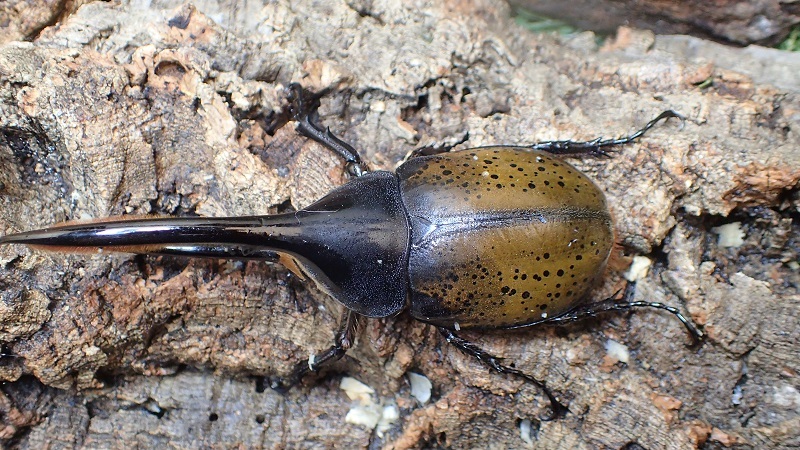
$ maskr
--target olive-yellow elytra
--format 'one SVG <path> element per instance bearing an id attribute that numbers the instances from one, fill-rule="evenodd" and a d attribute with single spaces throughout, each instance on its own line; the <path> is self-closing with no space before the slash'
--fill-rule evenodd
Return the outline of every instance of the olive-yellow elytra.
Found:
<path id="1" fill-rule="evenodd" d="M 526 326 L 567 312 L 586 295 L 604 269 L 614 238 L 611 217 L 603 194 L 588 177 L 569 164 L 542 151 L 511 147 L 486 147 L 413 159 L 397 169 L 403 200 L 410 220 L 411 238 L 409 257 L 410 311 L 415 318 L 441 326 L 465 328 L 504 328 Z"/>
<path id="2" fill-rule="evenodd" d="M 300 133 L 319 142 L 344 158 L 353 179 L 303 210 L 280 215 L 215 218 L 134 218 L 63 225 L 0 237 L 0 244 L 18 243 L 55 251 L 78 251 L 89 248 L 136 253 L 223 258 L 257 259 L 282 263 L 299 276 L 310 281 L 347 307 L 333 346 L 310 360 L 299 363 L 291 377 L 276 381 L 273 387 L 290 386 L 307 373 L 343 356 L 353 343 L 359 316 L 387 317 L 408 309 L 414 318 L 436 325 L 449 342 L 498 371 L 519 376 L 541 387 L 550 399 L 554 418 L 568 411 L 541 382 L 514 368 L 502 365 L 499 360 L 453 333 L 466 328 L 496 329 L 575 321 L 605 311 L 645 307 L 659 308 L 674 314 L 697 340 L 703 335 L 677 310 L 659 303 L 629 301 L 633 290 L 626 290 L 626 297 L 587 304 L 582 302 L 603 272 L 614 240 L 613 225 L 604 195 L 586 175 L 553 154 L 604 154 L 603 149 L 635 140 L 662 119 L 681 116 L 667 110 L 633 134 L 624 138 L 583 142 L 551 141 L 524 147 L 493 146 L 413 157 L 395 171 L 367 171 L 356 150 L 316 124 L 318 100 L 297 85 L 290 85 L 291 112 Z"/>

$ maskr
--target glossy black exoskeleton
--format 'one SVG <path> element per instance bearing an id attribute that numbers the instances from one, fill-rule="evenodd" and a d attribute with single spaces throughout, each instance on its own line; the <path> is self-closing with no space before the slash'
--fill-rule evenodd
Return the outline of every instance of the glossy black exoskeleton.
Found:
<path id="1" fill-rule="evenodd" d="M 317 101 L 295 84 L 290 89 L 299 133 L 319 142 L 344 158 L 353 179 L 301 211 L 278 215 L 218 218 L 138 218 L 61 226 L 0 237 L 0 244 L 18 243 L 60 252 L 98 247 L 108 251 L 220 258 L 240 258 L 280 262 L 302 278 L 310 280 L 347 308 L 333 346 L 310 361 L 300 363 L 285 384 L 292 384 L 306 373 L 342 356 L 353 343 L 358 316 L 387 317 L 408 309 L 413 318 L 436 325 L 449 342 L 500 372 L 514 374 L 540 386 L 550 399 L 554 417 L 567 412 L 542 383 L 490 355 L 453 333 L 461 329 L 492 329 L 567 323 L 602 312 L 643 306 L 664 309 L 680 319 L 696 340 L 703 336 L 675 309 L 656 302 L 631 302 L 632 288 L 622 298 L 587 304 L 581 302 L 603 273 L 614 240 L 613 225 L 604 195 L 588 177 L 553 154 L 603 154 L 605 148 L 632 142 L 661 120 L 680 115 L 667 110 L 627 138 L 583 142 L 549 141 L 525 147 L 493 146 L 414 157 L 393 172 L 367 171 L 356 150 L 316 124 Z"/>

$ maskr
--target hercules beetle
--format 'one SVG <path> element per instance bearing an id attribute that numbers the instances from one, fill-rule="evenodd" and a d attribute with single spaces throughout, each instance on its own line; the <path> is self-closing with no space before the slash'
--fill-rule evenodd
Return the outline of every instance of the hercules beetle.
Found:
<path id="1" fill-rule="evenodd" d="M 703 335 L 677 310 L 662 303 L 629 301 L 634 291 L 629 287 L 624 296 L 587 304 L 581 302 L 603 272 L 614 241 L 613 223 L 602 191 L 583 173 L 554 155 L 603 154 L 606 147 L 630 143 L 663 119 L 682 117 L 673 111 L 665 111 L 629 137 L 584 142 L 549 141 L 527 146 L 489 146 L 413 157 L 393 171 L 368 171 L 355 149 L 317 124 L 319 99 L 295 84 L 290 86 L 291 114 L 299 133 L 324 145 L 346 161 L 351 180 L 303 210 L 279 215 L 214 218 L 135 218 L 74 225 L 70 224 L 0 237 L 0 244 L 17 243 L 50 250 L 70 251 L 88 247 L 130 253 L 263 260 L 281 263 L 303 279 L 309 279 L 346 308 L 333 346 L 307 362 L 300 362 L 283 386 L 294 384 L 307 372 L 342 357 L 354 341 L 358 316 L 388 317 L 407 309 L 415 319 L 435 325 L 450 343 L 498 372 L 516 375 L 540 387 L 550 399 L 553 419 L 567 412 L 543 383 L 493 357 L 454 333 L 461 329 L 490 329 L 526 327 L 544 323 L 563 324 L 606 311 L 645 307 L 661 308 L 677 316 L 697 342 Z"/>

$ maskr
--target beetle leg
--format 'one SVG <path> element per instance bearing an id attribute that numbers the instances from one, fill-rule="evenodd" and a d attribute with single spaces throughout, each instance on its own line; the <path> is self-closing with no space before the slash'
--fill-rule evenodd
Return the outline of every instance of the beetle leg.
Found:
<path id="1" fill-rule="evenodd" d="M 562 315 L 548 319 L 540 323 L 564 324 L 595 316 L 599 313 L 611 311 L 625 311 L 633 308 L 646 307 L 661 309 L 666 311 L 674 315 L 681 321 L 688 331 L 693 341 L 693 345 L 699 344 L 702 340 L 704 336 L 680 311 L 673 307 L 657 302 L 635 301 L 631 301 L 635 292 L 635 283 L 632 282 L 627 284 L 625 290 L 621 299 L 616 299 L 616 294 L 610 298 L 597 302 L 582 305 Z"/>
<path id="2" fill-rule="evenodd" d="M 319 124 L 319 118 L 317 109 L 319 105 L 319 99 L 314 97 L 297 83 L 292 83 L 288 87 L 291 104 L 292 117 L 297 123 L 296 129 L 298 133 L 319 143 L 335 153 L 344 159 L 349 173 L 353 176 L 360 176 L 368 171 L 357 151 L 349 144 L 334 135 L 329 128 Z"/>
<path id="3" fill-rule="evenodd" d="M 290 376 L 282 379 L 278 379 L 272 382 L 272 388 L 281 391 L 286 391 L 296 384 L 306 375 L 310 372 L 317 372 L 324 366 L 334 362 L 342 358 L 345 354 L 353 345 L 358 326 L 358 314 L 346 308 L 341 319 L 339 327 L 334 339 L 334 344 L 325 351 L 319 354 L 311 356 L 308 360 L 299 362 Z"/>
<path id="4" fill-rule="evenodd" d="M 449 152 L 453 148 L 461 142 L 451 145 L 445 144 L 439 145 L 433 144 L 417 148 L 413 150 L 409 153 L 405 159 L 406 161 L 417 157 L 426 156 L 436 155 Z"/>
<path id="5" fill-rule="evenodd" d="M 510 374 L 521 378 L 533 384 L 543 391 L 548 398 L 551 404 L 551 414 L 542 420 L 548 421 L 563 417 L 569 412 L 568 408 L 559 402 L 544 383 L 517 369 L 500 364 L 500 359 L 486 352 L 476 345 L 456 335 L 453 331 L 443 327 L 437 327 L 446 340 L 464 353 L 474 357 L 497 372 L 505 374 Z"/>
<path id="6" fill-rule="evenodd" d="M 607 139 L 599 138 L 589 141 L 572 141 L 568 140 L 546 141 L 526 146 L 528 148 L 545 151 L 550 153 L 562 155 L 583 154 L 592 154 L 605 157 L 607 153 L 604 149 L 608 147 L 623 145 L 631 143 L 640 137 L 662 120 L 672 118 L 678 118 L 685 121 L 685 117 L 672 110 L 666 110 L 659 115 L 633 134 L 615 139 Z"/>
<path id="7" fill-rule="evenodd" d="M 464 135 L 457 141 L 450 144 L 432 144 L 417 148 L 408 153 L 404 159 L 404 162 L 417 157 L 426 156 L 437 155 L 450 152 L 455 147 L 469 140 L 469 133 L 464 133 Z"/>

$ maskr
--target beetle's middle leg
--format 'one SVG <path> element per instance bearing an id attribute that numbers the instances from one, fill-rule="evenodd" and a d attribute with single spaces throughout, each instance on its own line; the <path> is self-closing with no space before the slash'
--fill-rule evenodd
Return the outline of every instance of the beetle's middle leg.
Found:
<path id="1" fill-rule="evenodd" d="M 546 141 L 524 146 L 536 150 L 540 150 L 555 154 L 564 155 L 587 154 L 602 155 L 606 155 L 605 148 L 631 143 L 643 135 L 660 121 L 671 118 L 678 118 L 685 121 L 685 117 L 672 110 L 666 110 L 650 121 L 643 127 L 634 133 L 627 136 L 614 139 L 607 139 L 599 138 L 589 141 L 574 141 L 568 140 Z"/>
<path id="2" fill-rule="evenodd" d="M 285 378 L 276 380 L 272 382 L 272 388 L 281 391 L 287 390 L 297 383 L 306 375 L 310 372 L 318 372 L 322 367 L 341 359 L 345 354 L 353 345 L 358 327 L 359 318 L 358 314 L 345 308 L 337 332 L 336 332 L 333 345 L 323 352 L 319 354 L 311 356 L 308 360 L 299 362 L 296 366 L 291 375 Z"/>
<path id="3" fill-rule="evenodd" d="M 600 313 L 612 311 L 626 311 L 634 308 L 645 307 L 655 308 L 664 310 L 676 316 L 683 324 L 691 336 L 694 345 L 698 344 L 702 340 L 704 336 L 680 311 L 673 307 L 658 302 L 632 301 L 635 291 L 635 283 L 631 282 L 626 285 L 622 298 L 616 299 L 616 294 L 610 298 L 597 302 L 584 304 L 562 315 L 551 318 L 539 323 L 557 324 L 559 325 L 573 322 L 588 318 L 593 317 Z"/>
<path id="4" fill-rule="evenodd" d="M 494 370 L 500 373 L 513 375 L 521 378 L 533 384 L 543 391 L 548 398 L 551 404 L 551 414 L 543 420 L 551 420 L 561 418 L 569 412 L 568 408 L 559 402 L 544 383 L 525 373 L 517 369 L 500 364 L 500 358 L 494 356 L 488 353 L 476 345 L 456 335 L 453 331 L 443 327 L 437 327 L 440 332 L 448 342 L 464 353 L 474 357 Z"/>
<path id="5" fill-rule="evenodd" d="M 319 143 L 335 153 L 345 160 L 348 172 L 354 176 L 360 176 L 367 172 L 367 168 L 355 148 L 334 135 L 328 127 L 324 127 L 320 124 L 317 110 L 320 100 L 304 89 L 297 83 L 293 83 L 288 86 L 292 117 L 297 122 L 296 129 L 298 133 Z"/>

